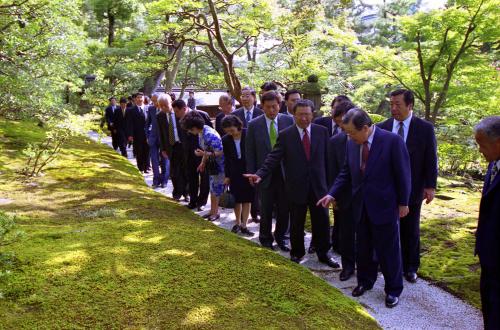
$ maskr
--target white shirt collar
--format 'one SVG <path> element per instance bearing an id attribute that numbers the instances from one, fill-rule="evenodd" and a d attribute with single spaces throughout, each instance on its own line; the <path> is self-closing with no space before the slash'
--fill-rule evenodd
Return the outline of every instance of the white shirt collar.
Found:
<path id="1" fill-rule="evenodd" d="M 405 129 L 409 127 L 412 117 L 412 112 L 411 110 L 408 116 L 405 120 L 402 121 Z M 399 129 L 400 121 L 394 119 L 393 126 L 393 128 L 395 128 Z"/>
<path id="2" fill-rule="evenodd" d="M 301 137 L 302 138 L 304 134 L 304 129 L 300 128 L 297 124 L 296 126 L 297 128 Z M 309 126 L 305 129 L 305 131 L 306 129 L 308 134 L 310 138 L 311 136 L 311 124 L 309 124 Z"/>
<path id="3" fill-rule="evenodd" d="M 367 140 L 369 147 L 371 147 L 373 141 L 376 128 L 376 126 L 374 125 L 372 125 L 373 129 L 372 132 L 368 138 L 368 142 Z"/>
<path id="4" fill-rule="evenodd" d="M 245 114 L 248 112 L 250 112 L 252 115 L 255 107 L 256 106 L 253 106 L 249 109 L 248 109 L 244 107 Z"/>

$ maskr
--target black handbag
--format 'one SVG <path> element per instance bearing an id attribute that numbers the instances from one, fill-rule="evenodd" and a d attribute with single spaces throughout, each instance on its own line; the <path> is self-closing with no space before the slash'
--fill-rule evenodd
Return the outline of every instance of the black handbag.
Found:
<path id="1" fill-rule="evenodd" d="M 205 168 L 209 176 L 210 175 L 218 175 L 220 172 L 219 166 L 216 160 L 215 154 L 214 156 L 213 153 L 214 152 L 212 148 L 211 148 L 206 151 L 212 152 L 212 155 L 208 157 L 205 166 Z"/>
<path id="2" fill-rule="evenodd" d="M 234 195 L 231 193 L 228 186 L 225 186 L 224 192 L 222 194 L 219 198 L 219 207 L 225 208 L 232 209 L 235 207 L 235 203 L 236 204 Z"/>

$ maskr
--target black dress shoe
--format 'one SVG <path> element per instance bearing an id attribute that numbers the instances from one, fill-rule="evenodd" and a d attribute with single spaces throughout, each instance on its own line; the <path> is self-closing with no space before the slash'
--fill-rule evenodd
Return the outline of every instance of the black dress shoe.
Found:
<path id="1" fill-rule="evenodd" d="M 277 244 L 280 249 L 285 252 L 290 252 L 290 248 L 284 243 L 281 242 Z"/>
<path id="2" fill-rule="evenodd" d="M 406 273 L 405 274 L 405 278 L 408 282 L 412 283 L 416 283 L 418 277 L 416 273 L 417 272 L 408 272 Z"/>
<path id="3" fill-rule="evenodd" d="M 302 260 L 302 258 L 300 257 L 291 256 L 290 260 L 295 263 L 300 264 L 300 263 Z"/>
<path id="4" fill-rule="evenodd" d="M 217 215 L 213 215 L 208 217 L 207 220 L 212 222 L 217 220 L 220 219 L 220 215 L 218 213 Z"/>
<path id="5" fill-rule="evenodd" d="M 250 236 L 250 237 L 255 235 L 254 234 L 254 233 L 249 230 L 248 229 L 246 226 L 245 228 L 241 228 L 241 232 L 243 235 Z"/>
<path id="6" fill-rule="evenodd" d="M 240 230 L 240 226 L 238 225 L 234 225 L 231 230 L 231 232 L 236 233 Z"/>
<path id="7" fill-rule="evenodd" d="M 165 186 L 164 182 L 163 184 L 162 182 L 160 185 L 161 188 L 164 188 Z"/>
<path id="8" fill-rule="evenodd" d="M 354 273 L 354 270 L 347 268 L 342 270 L 339 276 L 340 281 L 346 281 L 351 278 L 351 277 Z"/>
<path id="9" fill-rule="evenodd" d="M 326 258 L 324 259 L 319 259 L 320 262 L 327 265 L 328 266 L 334 269 L 336 269 L 340 268 L 340 264 L 333 259 L 334 258 Z"/>
<path id="10" fill-rule="evenodd" d="M 315 247 L 311 245 L 310 247 L 309 245 L 308 252 L 310 254 L 314 254 L 316 251 Z"/>
<path id="11" fill-rule="evenodd" d="M 197 206 L 192 204 L 188 204 L 185 206 L 189 209 L 195 209 L 196 207 Z"/>
<path id="12" fill-rule="evenodd" d="M 387 293 L 385 301 L 386 307 L 391 308 L 395 307 L 399 302 L 399 298 L 391 295 Z"/>
<path id="13" fill-rule="evenodd" d="M 271 244 L 261 244 L 262 247 L 275 251 L 275 249 L 273 245 Z"/>
<path id="14" fill-rule="evenodd" d="M 252 222 L 256 223 L 260 223 L 260 218 L 258 217 L 254 217 L 256 218 L 252 218 Z"/>
<path id="15" fill-rule="evenodd" d="M 354 297 L 358 297 L 363 295 L 366 291 L 371 290 L 371 288 L 368 288 L 362 285 L 358 285 L 352 292 L 352 296 Z"/>
<path id="16" fill-rule="evenodd" d="M 204 206 L 198 206 L 197 209 L 197 211 L 203 211 L 204 210 Z"/>

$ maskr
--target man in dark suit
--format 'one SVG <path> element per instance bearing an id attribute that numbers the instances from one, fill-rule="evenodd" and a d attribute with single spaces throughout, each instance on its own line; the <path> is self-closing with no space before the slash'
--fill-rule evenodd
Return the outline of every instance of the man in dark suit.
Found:
<path id="1" fill-rule="evenodd" d="M 348 111 L 343 120 L 344 130 L 351 139 L 347 142 L 346 157 L 343 169 L 336 179 L 329 193 L 322 198 L 318 203 L 326 207 L 336 201 L 344 190 L 349 188 L 351 182 L 353 218 L 357 225 L 356 236 L 357 248 L 357 275 L 358 285 L 351 294 L 356 297 L 371 289 L 377 278 L 379 264 L 385 279 L 386 307 L 393 307 L 397 305 L 403 288 L 402 263 L 399 236 L 399 220 L 409 213 L 408 205 L 411 187 L 409 155 L 403 140 L 397 135 L 375 127 L 367 113 L 360 109 L 355 108 Z"/>
<path id="2" fill-rule="evenodd" d="M 148 173 L 150 167 L 149 164 L 149 147 L 147 142 L 146 125 L 148 114 L 147 110 L 143 103 L 144 93 L 138 92 L 134 100 L 136 104 L 128 110 L 126 115 L 128 127 L 127 131 L 128 141 L 133 143 L 137 164 L 138 169 L 142 172 Z"/>
<path id="3" fill-rule="evenodd" d="M 243 87 L 241 94 L 241 101 L 242 107 L 233 112 L 233 114 L 239 117 L 243 121 L 244 128 L 248 128 L 248 123 L 253 119 L 258 117 L 263 114 L 262 110 L 256 106 L 256 94 L 255 90 L 249 87 Z"/>
<path id="4" fill-rule="evenodd" d="M 481 152 L 489 163 L 488 169 L 486 175 L 480 204 L 478 225 L 476 233 L 476 239 L 475 252 L 479 257 L 481 267 L 480 290 L 484 322 L 484 326 L 486 330 L 500 329 L 500 209 L 500 116 L 491 116 L 483 119 L 475 128 L 475 138 Z"/>
<path id="5" fill-rule="evenodd" d="M 328 131 L 329 137 L 335 136 L 337 134 L 341 131 L 340 123 L 342 119 L 341 117 L 335 117 L 334 115 L 335 111 L 335 107 L 342 102 L 351 102 L 347 96 L 343 95 L 339 95 L 332 100 L 331 107 L 331 111 L 329 116 L 319 117 L 314 119 L 314 123 L 326 127 Z"/>
<path id="6" fill-rule="evenodd" d="M 107 128 L 110 132 L 112 140 L 112 146 L 114 150 L 118 150 L 119 146 L 119 138 L 117 129 L 116 129 L 114 121 L 115 117 L 115 112 L 118 108 L 118 107 L 115 96 L 108 99 L 110 103 L 108 107 L 106 107 L 105 112 L 105 119 L 107 126 Z"/>
<path id="7" fill-rule="evenodd" d="M 200 148 L 198 136 L 195 136 L 182 129 L 180 122 L 189 111 L 195 111 L 201 115 L 208 126 L 213 127 L 209 116 L 206 112 L 198 110 L 192 110 L 188 108 L 186 104 L 182 99 L 177 99 L 172 104 L 176 119 L 176 126 L 180 135 L 183 147 L 183 151 L 185 155 L 185 165 L 186 177 L 188 178 L 189 196 L 189 201 L 188 208 L 193 209 L 197 208 L 200 212 L 203 209 L 207 202 L 209 193 L 209 182 L 208 171 L 198 172 L 197 168 L 199 167 L 202 158 L 195 155 L 194 151 Z"/>
<path id="8" fill-rule="evenodd" d="M 275 240 L 279 247 L 284 251 L 290 251 L 286 242 L 289 225 L 289 215 L 288 202 L 285 195 L 284 186 L 284 181 L 281 167 L 273 170 L 258 186 L 258 195 L 260 199 L 261 208 L 260 213 L 261 217 L 259 239 L 262 246 L 273 249 L 273 240 Z M 265 114 L 250 122 L 247 131 L 245 147 L 246 147 L 246 156 L 247 172 L 253 174 L 260 168 L 276 143 L 279 131 L 293 125 L 293 120 L 288 116 L 283 114 L 279 114 L 279 98 L 277 94 L 272 91 L 265 94 L 262 98 L 262 103 Z M 276 207 L 276 224 L 274 234 L 274 239 L 272 233 L 272 213 Z"/>
<path id="9" fill-rule="evenodd" d="M 411 177 L 412 187 L 409 204 L 409 214 L 400 223 L 400 234 L 404 275 L 407 281 L 414 283 L 417 279 L 417 273 L 420 263 L 420 212 L 423 199 L 429 204 L 434 198 L 438 172 L 437 161 L 437 145 L 433 125 L 428 122 L 417 117 L 413 113 L 414 97 L 412 91 L 401 89 L 391 93 L 390 101 L 392 118 L 382 122 L 379 126 L 384 129 L 392 132 L 401 136 L 405 142 L 410 156 Z"/>
<path id="10" fill-rule="evenodd" d="M 166 159 L 160 155 L 160 135 L 157 117 L 158 112 L 159 114 L 158 101 L 158 94 L 154 94 L 151 99 L 151 104 L 148 109 L 148 115 L 146 123 L 147 140 L 148 142 L 150 153 L 150 157 L 153 174 L 153 188 L 164 187 L 167 183 L 168 177 L 166 165 Z"/>
<path id="11" fill-rule="evenodd" d="M 351 195 L 350 182 L 348 187 L 338 196 L 338 200 L 336 207 L 333 211 L 335 223 L 332 232 L 332 248 L 340 253 L 342 264 L 342 271 L 339 276 L 340 281 L 346 281 L 354 274 L 355 266 L 355 226 L 352 214 Z M 342 117 L 350 110 L 356 106 L 350 102 L 347 101 L 336 104 L 333 116 L 336 123 L 340 128 L 340 132 L 329 139 L 328 148 L 328 186 L 331 187 L 335 180 L 342 170 L 345 160 L 345 151 L 348 139 L 346 134 L 342 129 Z"/>
<path id="12" fill-rule="evenodd" d="M 127 127 L 126 126 L 126 119 L 127 99 L 122 97 L 119 103 L 119 107 L 114 112 L 113 120 L 114 126 L 114 130 L 116 130 L 117 140 L 120 151 L 122 156 L 127 157 L 126 145 L 127 141 L 126 134 Z"/>
<path id="13" fill-rule="evenodd" d="M 222 137 L 226 134 L 223 128 L 222 127 L 222 120 L 226 115 L 231 114 L 234 110 L 234 108 L 232 102 L 232 98 L 230 94 L 222 94 L 219 98 L 219 107 L 221 111 L 220 113 L 216 115 L 215 120 L 215 128 L 218 133 Z"/>
<path id="14" fill-rule="evenodd" d="M 279 113 L 284 113 L 292 117 L 293 119 L 293 109 L 297 101 L 301 99 L 301 95 L 299 91 L 295 89 L 291 89 L 286 92 L 284 97 L 285 101 L 285 111 Z"/>
<path id="15" fill-rule="evenodd" d="M 291 245 L 290 257 L 292 261 L 299 263 L 305 254 L 304 239 L 304 226 L 308 209 L 310 213 L 312 229 L 315 240 L 315 244 L 318 260 L 333 268 L 340 268 L 339 264 L 327 255 L 330 247 L 329 222 L 328 210 L 316 204 L 319 198 L 327 193 L 327 147 L 328 135 L 325 128 L 311 123 L 313 118 L 314 106 L 310 100 L 301 100 L 296 103 L 294 108 L 295 124 L 281 131 L 276 144 L 271 152 L 267 156 L 264 163 L 256 173 L 247 176 L 253 184 L 258 184 L 269 176 L 284 168 L 284 175 L 286 179 L 284 185 L 290 208 L 291 228 L 290 227 Z M 276 102 L 276 112 L 279 106 Z M 267 99 L 265 94 L 263 100 Z"/>

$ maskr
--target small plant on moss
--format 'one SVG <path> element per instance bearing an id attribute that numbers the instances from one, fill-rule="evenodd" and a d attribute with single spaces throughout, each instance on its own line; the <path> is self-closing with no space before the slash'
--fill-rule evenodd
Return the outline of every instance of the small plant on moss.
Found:
<path id="1" fill-rule="evenodd" d="M 7 246 L 17 241 L 24 236 L 24 232 L 17 229 L 15 221 L 15 217 L 5 214 L 0 212 L 0 248 Z M 11 271 L 14 265 L 16 258 L 13 252 L 0 251 L 0 282 L 8 276 L 12 274 Z M 0 299 L 3 295 L 0 290 Z"/>

